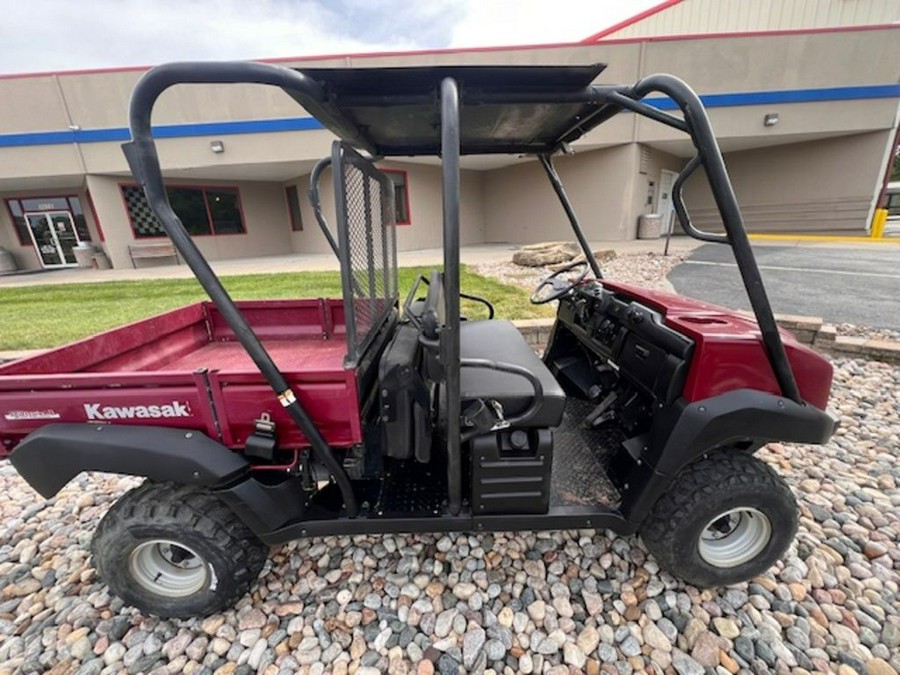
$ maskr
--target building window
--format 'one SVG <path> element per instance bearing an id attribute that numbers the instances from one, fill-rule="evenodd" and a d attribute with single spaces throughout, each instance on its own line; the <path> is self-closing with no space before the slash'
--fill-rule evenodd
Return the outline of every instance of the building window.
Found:
<path id="1" fill-rule="evenodd" d="M 179 217 L 188 233 L 194 236 L 210 235 L 212 231 L 203 191 L 201 189 L 167 188 L 167 195 L 172 208 Z"/>
<path id="2" fill-rule="evenodd" d="M 890 194 L 887 199 L 885 206 L 888 211 L 888 217 L 894 218 L 900 216 L 900 192 L 896 193 Z"/>
<path id="3" fill-rule="evenodd" d="M 77 196 L 62 196 L 60 197 L 34 197 L 5 200 L 7 208 L 12 220 L 19 242 L 23 246 L 32 246 L 32 241 L 25 215 L 26 213 L 51 212 L 68 212 L 71 216 L 77 235 L 78 241 L 92 241 L 80 200 Z"/>
<path id="4" fill-rule="evenodd" d="M 214 233 L 218 235 L 229 234 L 243 234 L 245 230 L 240 205 L 239 195 L 237 188 L 216 188 L 214 189 L 206 189 L 204 193 L 206 197 L 210 218 Z"/>
<path id="5" fill-rule="evenodd" d="M 285 188 L 286 197 L 289 211 L 292 231 L 303 231 L 303 225 L 301 209 L 298 190 L 296 186 L 290 185 Z"/>
<path id="6" fill-rule="evenodd" d="M 246 232 L 241 209 L 238 189 L 229 187 L 167 187 L 167 194 L 171 205 L 190 235 L 195 236 L 241 234 Z M 165 236 L 165 232 L 150 208 L 142 189 L 138 186 L 122 185 L 121 190 L 135 238 L 148 238 Z"/>
<path id="7" fill-rule="evenodd" d="M 411 223 L 407 177 L 407 172 L 399 170 L 390 170 L 384 169 L 383 171 L 393 183 L 395 200 L 396 224 L 401 225 L 408 225 Z"/>

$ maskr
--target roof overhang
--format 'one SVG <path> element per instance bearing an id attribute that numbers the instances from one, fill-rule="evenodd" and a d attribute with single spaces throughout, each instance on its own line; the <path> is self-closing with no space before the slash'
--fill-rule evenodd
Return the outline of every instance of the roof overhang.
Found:
<path id="1" fill-rule="evenodd" d="M 454 78 L 460 90 L 460 130 L 461 154 L 537 154 L 556 150 L 564 136 L 597 106 L 588 102 L 590 86 L 605 67 L 604 63 L 575 66 L 483 66 L 297 69 L 323 86 L 329 104 L 340 111 L 344 119 L 357 128 L 381 156 L 438 155 L 441 146 L 440 87 L 445 78 Z"/>

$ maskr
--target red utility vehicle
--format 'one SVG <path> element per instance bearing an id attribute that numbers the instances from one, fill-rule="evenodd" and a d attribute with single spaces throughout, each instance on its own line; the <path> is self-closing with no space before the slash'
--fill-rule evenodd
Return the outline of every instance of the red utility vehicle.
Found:
<path id="1" fill-rule="evenodd" d="M 82 470 L 146 476 L 146 482 L 119 499 L 100 524 L 93 543 L 94 564 L 115 593 L 144 610 L 164 616 L 203 615 L 226 607 L 247 591 L 262 567 L 268 546 L 304 536 L 356 533 L 606 527 L 622 533 L 640 532 L 651 551 L 671 573 L 702 586 L 733 583 L 763 572 L 786 550 L 797 527 L 797 508 L 788 486 L 752 453 L 769 441 L 826 443 L 836 421 L 825 411 L 831 383 L 830 363 L 776 327 L 715 138 L 699 98 L 677 78 L 657 74 L 630 86 L 593 85 L 603 66 L 529 67 L 454 67 L 290 70 L 258 63 L 164 65 L 145 74 L 132 96 L 130 141 L 123 149 L 152 209 L 211 299 L 0 367 L 0 446 L 24 478 L 48 499 Z M 343 299 L 234 302 L 222 287 L 168 203 L 150 124 L 154 100 L 172 84 L 253 82 L 281 87 L 341 139 L 311 174 L 311 199 L 322 229 L 341 263 Z M 692 237 L 731 244 L 755 313 L 755 321 L 706 303 L 608 281 L 602 275 L 550 159 L 572 141 L 622 111 L 631 111 L 687 133 L 697 149 L 672 189 L 680 224 Z M 558 300 L 557 317 L 546 353 L 539 359 L 512 324 L 495 318 L 486 299 L 487 320 L 463 319 L 459 269 L 459 155 L 493 153 L 533 154 L 540 160 L 586 258 L 546 278 L 531 297 L 536 304 Z M 444 268 L 420 279 L 401 304 L 397 283 L 393 185 L 372 160 L 401 155 L 438 155 L 443 170 Z M 724 234 L 700 232 L 691 222 L 681 197 L 683 182 L 703 165 L 722 218 Z M 318 185 L 329 168 L 334 189 L 337 240 L 322 217 Z M 642 100 L 653 91 L 671 97 L 683 114 L 675 116 Z"/>

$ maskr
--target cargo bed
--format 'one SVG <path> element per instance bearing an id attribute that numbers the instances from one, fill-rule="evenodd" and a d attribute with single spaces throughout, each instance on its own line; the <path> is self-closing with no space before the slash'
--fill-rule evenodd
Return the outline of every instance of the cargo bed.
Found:
<path id="1" fill-rule="evenodd" d="M 233 448 L 242 447 L 256 419 L 267 412 L 278 425 L 281 448 L 303 447 L 305 439 L 283 411 L 271 389 L 212 303 L 203 301 L 26 358 L 0 366 L 0 456 L 6 456 L 24 436 L 49 422 L 86 422 L 151 425 L 197 430 Z M 333 447 L 346 447 L 362 441 L 357 368 L 346 365 L 347 345 L 342 300 L 245 301 L 236 303 L 327 440 Z"/>

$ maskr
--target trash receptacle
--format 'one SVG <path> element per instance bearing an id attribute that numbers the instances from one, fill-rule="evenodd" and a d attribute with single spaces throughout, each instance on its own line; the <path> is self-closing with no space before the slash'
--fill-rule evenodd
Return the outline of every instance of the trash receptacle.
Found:
<path id="1" fill-rule="evenodd" d="M 661 235 L 661 230 L 662 218 L 661 214 L 644 214 L 639 217 L 638 234 L 638 239 L 658 239 Z"/>
<path id="2" fill-rule="evenodd" d="M 18 269 L 17 264 L 11 252 L 0 246 L 0 275 L 15 273 Z"/>
<path id="3" fill-rule="evenodd" d="M 85 242 L 79 242 L 72 250 L 77 265 L 81 268 L 91 268 L 93 264 L 93 257 L 96 252 L 92 244 Z"/>

